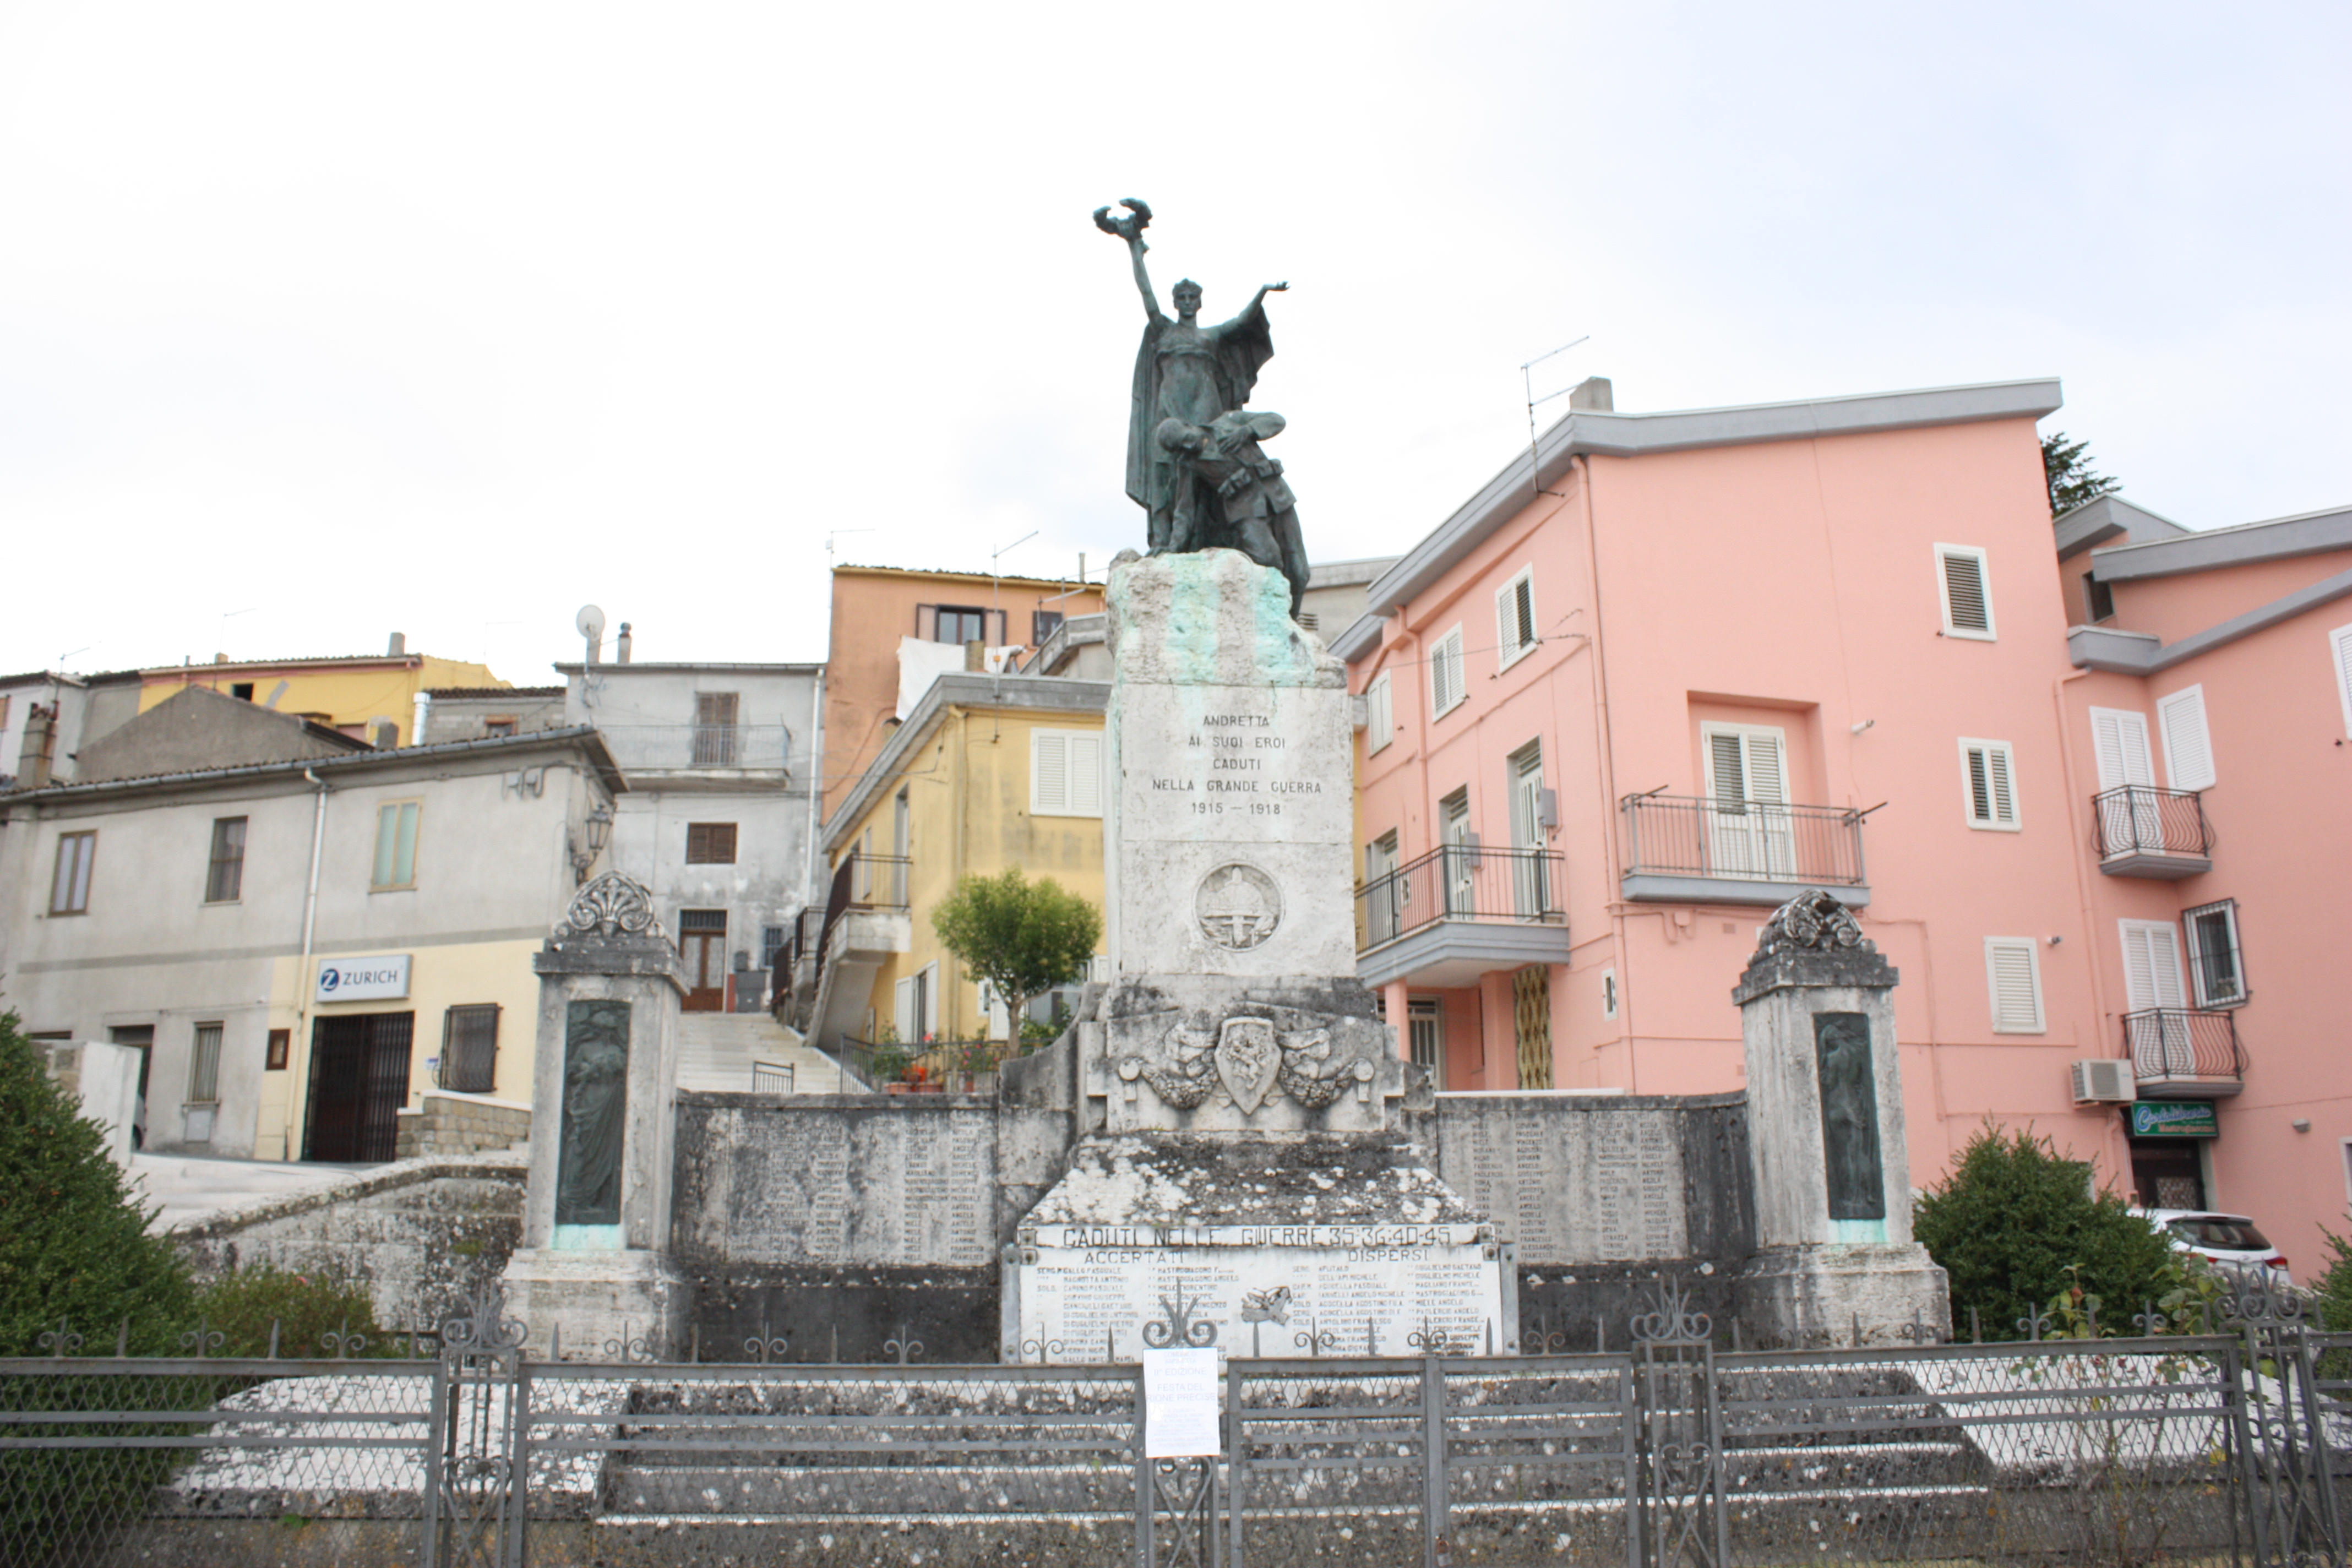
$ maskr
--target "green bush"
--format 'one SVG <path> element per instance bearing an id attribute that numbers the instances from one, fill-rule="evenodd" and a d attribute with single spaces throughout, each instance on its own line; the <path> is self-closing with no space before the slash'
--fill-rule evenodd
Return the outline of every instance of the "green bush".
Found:
<path id="1" fill-rule="evenodd" d="M 173 1249 L 148 1230 L 152 1214 L 138 1203 L 104 1149 L 103 1133 L 47 1075 L 41 1053 L 20 1033 L 15 1014 L 0 1015 L 0 1356 L 45 1354 L 39 1337 L 65 1324 L 85 1355 L 112 1355 L 119 1326 L 126 1320 L 131 1353 L 174 1353 L 194 1298 L 187 1271 Z M 0 1466 L 0 1562 L 43 1561 L 66 1554 L 140 1511 L 149 1489 L 165 1477 L 185 1451 L 94 1447 L 14 1450 Z M 17 1412 L 194 1408 L 212 1402 L 211 1380 L 156 1377 L 89 1379 L 60 1373 L 0 1380 L 0 1407 Z M 188 1430 L 134 1422 L 102 1427 L 78 1424 L 16 1426 L 13 1436 L 94 1438 Z"/>
<path id="2" fill-rule="evenodd" d="M 228 1357 L 262 1357 L 269 1352 L 273 1321 L 278 1327 L 278 1354 L 291 1358 L 324 1358 L 343 1354 L 380 1357 L 408 1353 L 405 1340 L 396 1343 L 376 1321 L 366 1287 L 335 1270 L 301 1274 L 262 1264 L 246 1267 L 204 1283 L 198 1290 L 195 1310 L 207 1331 L 223 1336 L 208 1354 Z"/>
<path id="3" fill-rule="evenodd" d="M 2111 1189 L 2093 1194 L 2085 1164 L 2059 1157 L 2046 1138 L 1987 1126 L 1967 1145 L 1948 1178 L 1921 1196 L 1914 1211 L 1914 1237 L 1948 1274 L 1955 1335 L 1966 1337 L 1973 1307 L 1987 1340 L 2026 1337 L 2017 1324 L 2032 1310 L 2049 1311 L 2062 1293 L 2071 1301 L 2097 1299 L 2103 1333 L 2131 1332 L 2131 1316 L 2186 1288 L 2189 1273 L 2168 1242 Z"/>
<path id="4" fill-rule="evenodd" d="M 141 1205 L 104 1149 L 103 1133 L 47 1075 L 41 1054 L 19 1031 L 16 1015 L 0 1015 L 0 1355 L 37 1355 L 39 1336 L 64 1322 L 84 1337 L 83 1353 L 111 1353 L 118 1325 L 128 1318 L 131 1353 L 171 1353 L 194 1299 L 187 1269 L 173 1248 L 148 1229 L 152 1212 Z"/>

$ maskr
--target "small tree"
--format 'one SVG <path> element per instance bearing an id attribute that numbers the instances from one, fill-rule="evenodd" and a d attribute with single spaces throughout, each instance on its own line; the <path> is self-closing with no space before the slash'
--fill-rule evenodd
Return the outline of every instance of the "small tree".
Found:
<path id="1" fill-rule="evenodd" d="M 2120 481 L 2092 471 L 2085 441 L 2068 442 L 2063 432 L 2054 432 L 2041 440 L 2050 506 L 2054 518 L 2120 488 Z"/>
<path id="2" fill-rule="evenodd" d="M 1022 1016 L 1034 996 L 1084 977 L 1102 931 L 1102 914 L 1092 903 L 1045 878 L 1030 884 L 1016 866 L 993 878 L 968 874 L 931 915 L 940 940 L 973 974 L 988 984 L 1006 1008 L 1012 1039 L 1018 1041 Z"/>
<path id="3" fill-rule="evenodd" d="M 150 1214 L 129 1191 L 123 1172 L 108 1158 L 102 1132 L 48 1076 L 38 1049 L 20 1034 L 16 1014 L 0 1015 L 0 1355 L 36 1355 L 38 1336 L 64 1323 L 85 1338 L 89 1352 L 111 1352 L 118 1324 L 131 1319 L 131 1349 L 152 1353 L 171 1347 L 192 1307 L 193 1290 L 185 1266 L 165 1240 L 149 1232 Z"/>
<path id="4" fill-rule="evenodd" d="M 2017 1321 L 2076 1288 L 2101 1300 L 2111 1327 L 2179 1288 L 2180 1273 L 2170 1243 L 2111 1189 L 2093 1193 L 2086 1165 L 2060 1157 L 2046 1139 L 1987 1126 L 1966 1146 L 1948 1178 L 1922 1195 L 1914 1211 L 1914 1237 L 1948 1274 L 1955 1331 L 1965 1332 L 1969 1309 L 1977 1308 L 1983 1331 L 1990 1339 L 2017 1336 Z"/>

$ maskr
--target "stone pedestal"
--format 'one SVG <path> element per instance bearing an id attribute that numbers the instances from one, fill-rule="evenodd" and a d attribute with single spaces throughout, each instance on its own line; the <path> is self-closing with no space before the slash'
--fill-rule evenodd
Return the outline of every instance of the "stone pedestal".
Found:
<path id="1" fill-rule="evenodd" d="M 1832 895 L 1816 891 L 1802 895 L 1776 911 L 1732 998 L 1741 1006 L 1748 1081 L 1748 1139 L 1759 1251 L 1743 1270 L 1737 1294 L 1748 1342 L 1780 1347 L 1888 1342 L 1948 1331 L 1948 1281 L 1912 1237 L 1909 1175 L 1892 991 L 1899 977 Z"/>
<path id="2" fill-rule="evenodd" d="M 1287 581 L 1237 552 L 1221 550 L 1116 562 L 1109 579 L 1108 625 L 1115 671 L 1107 724 L 1107 921 L 1113 978 L 1093 1017 L 1076 1028 L 1076 1074 L 1093 1131 L 1006 1249 L 1003 1354 L 1007 1360 L 1082 1362 L 1178 1342 L 1290 1355 L 1321 1334 L 1324 1348 L 1411 1353 L 1433 1336 L 1454 1351 L 1506 1352 L 1516 1336 L 1507 1249 L 1403 1133 L 1405 1111 L 1433 1104 L 1425 1074 L 1398 1058 L 1394 1032 L 1354 973 L 1352 745 L 1343 666 L 1292 622 Z"/>
<path id="3" fill-rule="evenodd" d="M 530 1353 L 550 1355 L 558 1346 L 570 1360 L 682 1355 L 691 1288 L 669 1263 L 675 1090 L 681 1004 L 686 989 L 676 950 L 655 917 L 646 889 L 615 872 L 583 887 L 533 963 L 542 984 L 537 1026 L 530 1169 L 521 1243 L 502 1276 L 509 1313 L 528 1325 Z"/>

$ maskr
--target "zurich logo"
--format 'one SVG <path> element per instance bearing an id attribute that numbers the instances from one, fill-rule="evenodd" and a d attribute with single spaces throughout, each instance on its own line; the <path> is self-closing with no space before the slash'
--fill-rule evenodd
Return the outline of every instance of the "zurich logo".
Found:
<path id="1" fill-rule="evenodd" d="M 325 967 L 320 972 L 319 987 L 321 991 L 332 991 L 338 987 L 341 978 L 340 971 L 332 967 Z"/>

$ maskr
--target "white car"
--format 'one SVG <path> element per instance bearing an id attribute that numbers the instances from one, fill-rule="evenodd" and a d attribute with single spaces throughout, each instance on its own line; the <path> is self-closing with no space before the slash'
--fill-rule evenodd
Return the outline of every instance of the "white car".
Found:
<path id="1" fill-rule="evenodd" d="M 2211 1211 L 2155 1209 L 2135 1211 L 2165 1234 L 2175 1248 L 2198 1255 L 2219 1268 L 2243 1272 L 2263 1267 L 2270 1271 L 2270 1282 L 2273 1287 L 2293 1288 L 2287 1258 L 2281 1254 L 2248 1216 Z"/>

